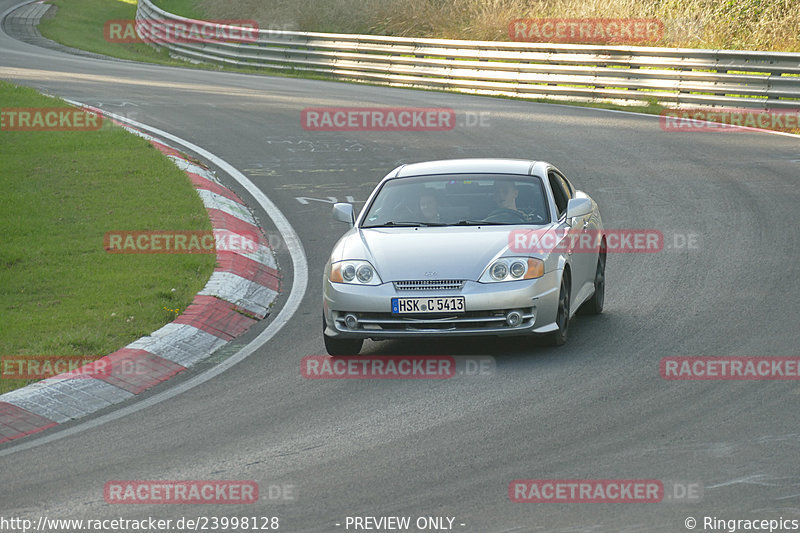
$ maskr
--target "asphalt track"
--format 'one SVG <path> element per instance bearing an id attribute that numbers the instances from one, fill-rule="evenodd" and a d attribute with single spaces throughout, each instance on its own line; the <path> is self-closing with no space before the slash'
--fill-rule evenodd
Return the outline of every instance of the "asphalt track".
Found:
<path id="1" fill-rule="evenodd" d="M 545 531 L 685 531 L 685 517 L 727 519 L 800 518 L 799 393 L 796 381 L 664 381 L 659 375 L 659 360 L 665 356 L 798 355 L 799 240 L 796 225 L 800 148 L 797 138 L 761 133 L 681 133 L 661 131 L 657 117 L 440 93 L 164 67 L 73 56 L 24 44 L 0 33 L 0 78 L 128 116 L 192 142 L 234 165 L 276 204 L 299 236 L 308 261 L 308 286 L 297 311 L 268 343 L 224 373 L 178 395 L 98 425 L 97 416 L 66 426 L 69 436 L 0 456 L 0 516 L 98 519 L 120 517 L 279 516 L 282 531 L 343 531 L 346 516 L 455 516 L 454 530 L 476 532 Z M 364 200 L 376 181 L 399 163 L 464 156 L 524 157 L 552 161 L 599 202 L 607 228 L 659 228 L 668 245 L 658 254 L 615 254 L 609 257 L 605 314 L 576 318 L 566 347 L 549 348 L 527 339 L 366 343 L 363 354 L 492 355 L 496 360 L 495 375 L 435 380 L 307 380 L 300 376 L 300 358 L 323 352 L 320 324 L 321 272 L 329 250 L 345 228 L 331 221 L 329 203 L 296 197 Z M 579 479 L 653 479 L 704 486 L 700 501 L 614 504 L 511 503 L 507 488 L 513 479 Z M 450 107 L 457 111 L 459 126 L 446 132 L 310 132 L 300 126 L 302 108 L 350 105 Z M 102 489 L 108 480 L 186 480 L 190 479 L 254 480 L 261 486 L 262 500 L 254 505 L 109 505 Z M 200 374 L 207 366 L 202 365 L 136 401 L 145 401 Z M 275 313 L 284 305 L 293 278 L 288 253 L 278 247 L 287 282 Z M 268 486 L 293 485 L 293 500 L 269 500 Z M 675 249 L 675 235 L 698 234 L 697 249 Z M 483 126 L 468 126 L 466 113 L 485 113 Z M 240 185 L 229 183 L 252 206 L 258 203 Z M 276 232 L 265 212 L 257 212 L 269 231 Z M 0 13 L 17 2 L 0 0 Z M 238 346 L 260 333 L 253 330 Z"/>

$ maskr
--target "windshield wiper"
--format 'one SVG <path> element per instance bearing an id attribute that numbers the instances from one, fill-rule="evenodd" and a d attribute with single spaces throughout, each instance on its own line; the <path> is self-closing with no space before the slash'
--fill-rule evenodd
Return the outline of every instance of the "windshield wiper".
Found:
<path id="1" fill-rule="evenodd" d="M 392 227 L 423 227 L 440 226 L 444 226 L 447 224 L 436 222 L 422 222 L 400 221 L 389 221 L 382 224 L 366 226 L 361 226 L 366 229 L 369 228 Z"/>
<path id="2" fill-rule="evenodd" d="M 507 223 L 494 221 L 476 220 L 462 220 L 452 225 L 459 226 L 470 226 L 491 225 L 510 225 Z"/>

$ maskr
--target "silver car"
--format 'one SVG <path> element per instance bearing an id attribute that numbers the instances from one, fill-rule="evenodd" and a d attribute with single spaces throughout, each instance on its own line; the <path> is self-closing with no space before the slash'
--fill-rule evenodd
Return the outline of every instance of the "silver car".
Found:
<path id="1" fill-rule="evenodd" d="M 326 351 L 331 355 L 358 355 L 365 338 L 380 339 L 411 337 L 483 335 L 547 335 L 554 346 L 566 342 L 570 319 L 578 309 L 588 314 L 598 314 L 603 310 L 606 255 L 605 237 L 597 204 L 550 163 L 515 159 L 457 159 L 408 164 L 396 168 L 377 185 L 356 219 L 352 204 L 338 203 L 333 205 L 333 217 L 352 226 L 335 245 L 324 271 L 323 332 Z"/>

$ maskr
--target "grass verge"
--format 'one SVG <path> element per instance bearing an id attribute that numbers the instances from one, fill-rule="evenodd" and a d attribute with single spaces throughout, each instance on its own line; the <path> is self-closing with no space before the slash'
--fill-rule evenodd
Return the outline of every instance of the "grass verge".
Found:
<path id="1" fill-rule="evenodd" d="M 289 73 L 283 70 L 194 63 L 171 58 L 166 49 L 158 49 L 148 44 L 138 43 L 111 42 L 106 38 L 105 25 L 107 21 L 134 21 L 136 12 L 136 0 L 47 0 L 57 8 L 55 16 L 43 18 L 38 27 L 41 34 L 47 38 L 70 47 L 122 59 L 160 64 L 170 66 L 191 67 L 209 70 L 217 70 L 285 76 L 300 76 L 313 79 L 331 79 L 324 75 Z M 168 6 L 169 10 L 178 9 L 184 17 L 204 18 L 204 12 L 193 8 L 191 0 L 176 1 Z"/>
<path id="2" fill-rule="evenodd" d="M 263 26 L 289 27 L 302 31 L 311 31 L 454 39 L 503 41 L 513 40 L 508 25 L 516 19 L 537 18 L 570 19 L 655 19 L 660 23 L 661 31 L 654 32 L 651 39 L 629 43 L 651 46 L 783 51 L 800 51 L 800 2 L 791 0 L 489 0 L 236 0 L 157 0 L 158 6 L 183 15 L 183 9 L 201 10 L 212 19 L 254 19 Z"/>
<path id="3" fill-rule="evenodd" d="M 116 43 L 107 41 L 104 31 L 106 21 L 119 20 L 134 20 L 136 11 L 136 0 L 49 0 L 57 9 L 55 17 L 45 18 L 39 23 L 39 29 L 43 36 L 70 47 L 123 59 L 171 65 L 185 65 L 185 62 L 171 59 L 165 49 L 157 49 L 143 43 Z"/>
<path id="4" fill-rule="evenodd" d="M 12 131 L 0 129 L 0 288 L 0 355 L 99 356 L 108 354 L 170 322 L 204 286 L 215 267 L 214 255 L 138 254 L 109 254 L 104 251 L 103 236 L 111 230 L 211 230 L 211 225 L 203 205 L 187 176 L 143 139 L 107 123 L 98 131 Z M 0 80 L 0 109 L 17 108 L 64 107 L 66 103 Z M 27 384 L 28 380 L 0 379 L 0 394 Z"/>

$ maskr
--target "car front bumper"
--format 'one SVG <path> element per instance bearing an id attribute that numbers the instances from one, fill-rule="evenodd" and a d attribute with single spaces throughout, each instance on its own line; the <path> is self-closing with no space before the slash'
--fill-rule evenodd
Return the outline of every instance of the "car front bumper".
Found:
<path id="1" fill-rule="evenodd" d="M 492 283 L 465 282 L 460 290 L 416 291 L 397 290 L 391 281 L 378 286 L 365 286 L 324 281 L 323 310 L 326 324 L 325 335 L 330 337 L 383 339 L 392 338 L 438 336 L 499 335 L 521 335 L 555 331 L 561 270 L 547 273 L 539 279 Z M 397 297 L 449 297 L 464 296 L 466 312 L 422 315 L 397 315 L 391 313 L 391 299 Z M 522 322 L 516 326 L 507 325 L 506 314 L 517 310 L 522 316 Z M 356 327 L 347 327 L 344 318 L 349 314 L 354 315 L 358 321 Z"/>

